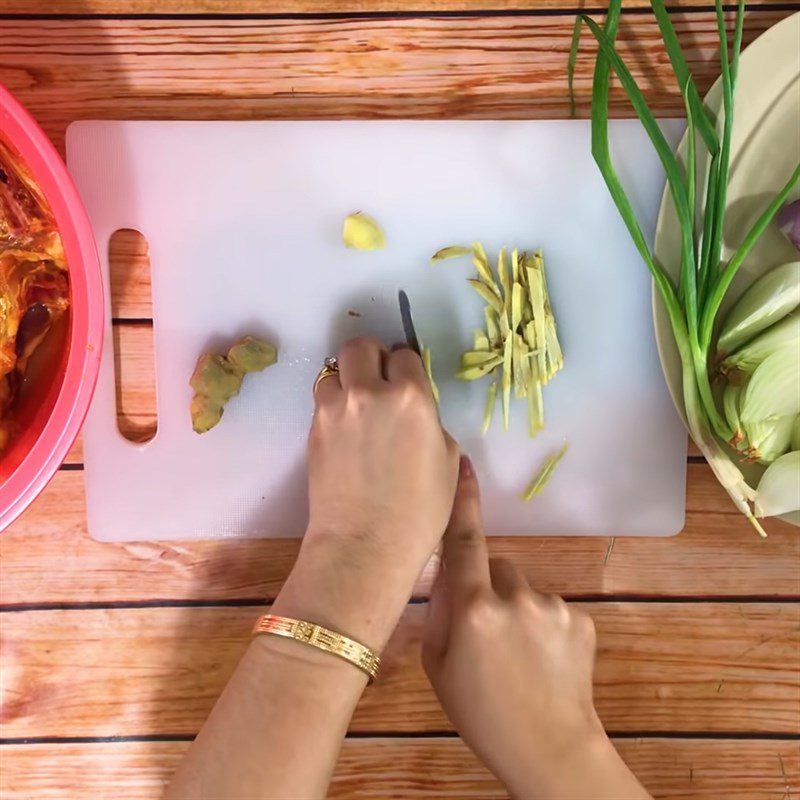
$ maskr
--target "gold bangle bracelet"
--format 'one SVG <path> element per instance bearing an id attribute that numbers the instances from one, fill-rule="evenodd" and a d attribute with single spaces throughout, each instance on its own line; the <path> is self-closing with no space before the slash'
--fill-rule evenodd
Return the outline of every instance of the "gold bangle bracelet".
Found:
<path id="1" fill-rule="evenodd" d="M 296 640 L 333 654 L 352 664 L 367 674 L 370 684 L 376 678 L 380 665 L 380 657 L 369 648 L 339 633 L 307 621 L 267 614 L 259 618 L 253 629 L 252 635 L 271 634 Z"/>

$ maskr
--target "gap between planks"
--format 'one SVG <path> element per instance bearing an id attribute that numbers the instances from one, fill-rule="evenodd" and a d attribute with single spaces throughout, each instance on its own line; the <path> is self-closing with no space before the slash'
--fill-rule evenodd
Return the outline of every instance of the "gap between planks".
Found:
<path id="1" fill-rule="evenodd" d="M 795 741 L 763 741 L 679 740 L 661 738 L 637 740 L 614 740 L 622 757 L 657 800 L 791 800 L 800 782 L 800 754 Z M 175 768 L 189 745 L 185 742 L 127 742 L 119 743 L 60 745 L 18 745 L 1 747 L 0 793 L 5 800 L 61 800 L 65 797 L 112 798 L 116 800 L 156 800 L 160 798 Z M 333 800 L 448 797 L 463 800 L 508 800 L 507 792 L 458 738 L 416 740 L 386 738 L 365 740 L 345 740 L 328 796 Z"/>
<path id="2" fill-rule="evenodd" d="M 250 630 L 263 605 L 232 608 L 165 608 L 23 612 L 3 615 L 4 680 L 2 685 L 4 738 L 179 734 L 195 735 L 250 641 Z M 800 735 L 800 604 L 701 604 L 579 603 L 596 621 L 598 643 L 594 698 L 605 728 L 621 732 L 673 732 Z M 419 655 L 428 607 L 418 604 L 407 607 L 382 658 L 381 678 L 363 694 L 350 729 L 363 733 L 452 731 L 421 667 Z"/>
<path id="3" fill-rule="evenodd" d="M 212 601 L 275 597 L 294 564 L 300 539 L 252 539 L 162 542 L 141 541 L 110 544 L 95 541 L 87 535 L 82 472 L 61 470 L 22 517 L 0 536 L 3 578 L 0 582 L 0 601 L 3 605 L 48 603 L 149 601 Z M 789 599 L 800 596 L 800 538 L 787 523 L 772 522 L 768 540 L 761 540 L 741 515 L 729 509 L 729 500 L 705 464 L 689 464 L 687 524 L 682 534 L 671 538 L 618 538 L 608 563 L 604 563 L 608 539 L 588 537 L 489 537 L 490 555 L 509 558 L 521 568 L 532 585 L 547 592 L 577 596 L 639 595 L 660 596 L 771 597 Z M 427 595 L 436 570 L 436 560 L 431 560 L 413 591 L 418 598 Z"/>
<path id="4" fill-rule="evenodd" d="M 49 0 L 4 0 L 0 18 L 29 19 L 86 19 L 97 17 L 120 19 L 166 18 L 218 19 L 223 18 L 300 19 L 304 18 L 335 19 L 426 17 L 443 17 L 460 15 L 501 16 L 558 15 L 584 13 L 603 13 L 609 5 L 602 0 L 584 5 L 554 0 L 439 0 L 434 4 L 427 0 L 60 0 L 57 13 Z M 667 5 L 668 10 L 688 12 L 714 9 L 714 0 L 674 0 Z M 789 3 L 766 0 L 751 0 L 745 7 L 747 11 L 763 9 L 794 7 Z M 622 13 L 649 12 L 649 0 L 627 0 Z M 736 3 L 723 3 L 724 11 L 736 10 Z"/>

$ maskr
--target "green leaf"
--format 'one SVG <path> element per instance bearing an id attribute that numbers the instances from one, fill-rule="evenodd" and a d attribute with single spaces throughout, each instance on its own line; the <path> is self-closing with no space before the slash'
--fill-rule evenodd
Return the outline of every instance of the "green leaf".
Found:
<path id="1" fill-rule="evenodd" d="M 679 348 L 686 349 L 687 341 L 686 323 L 671 280 L 653 258 L 628 198 L 611 161 L 608 134 L 608 110 L 610 79 L 610 65 L 602 49 L 597 54 L 592 93 L 592 120 L 591 135 L 593 156 L 633 241 L 649 270 L 665 305 Z M 621 9 L 621 0 L 611 0 L 605 24 L 605 35 L 612 44 L 616 36 Z"/>
<path id="2" fill-rule="evenodd" d="M 681 228 L 681 268 L 694 272 L 694 246 L 686 187 L 676 158 L 660 127 L 652 114 L 642 93 L 623 60 L 616 51 L 612 40 L 591 18 L 583 15 L 584 20 L 597 40 L 602 56 L 607 58 L 618 77 L 631 103 L 653 144 L 665 171 L 669 187 Z M 687 320 L 691 329 L 696 321 L 696 285 L 693 280 L 686 283 Z"/>
<path id="3" fill-rule="evenodd" d="M 576 109 L 574 91 L 574 76 L 580 42 L 582 23 L 580 15 L 575 18 L 567 66 L 567 75 L 568 91 L 570 111 L 570 118 L 574 118 L 576 114 Z"/>
<path id="4" fill-rule="evenodd" d="M 692 227 L 692 239 L 694 245 L 694 225 L 696 217 L 696 171 L 695 154 L 696 132 L 693 112 L 685 90 L 684 92 L 684 101 L 687 117 L 687 148 L 686 175 L 688 202 Z M 682 300 L 686 303 L 689 292 L 688 282 L 693 282 L 696 294 L 699 281 L 699 276 L 695 269 L 689 270 L 689 265 L 682 261 L 680 275 L 680 283 Z M 697 255 L 695 250 L 695 266 L 697 263 Z"/>
<path id="5" fill-rule="evenodd" d="M 700 98 L 693 78 L 686 63 L 682 49 L 663 0 L 651 0 L 651 5 L 659 27 L 665 47 L 680 89 L 693 116 L 698 130 L 707 148 L 712 155 L 719 151 L 719 142 L 716 132 L 714 123 L 711 117 Z"/>

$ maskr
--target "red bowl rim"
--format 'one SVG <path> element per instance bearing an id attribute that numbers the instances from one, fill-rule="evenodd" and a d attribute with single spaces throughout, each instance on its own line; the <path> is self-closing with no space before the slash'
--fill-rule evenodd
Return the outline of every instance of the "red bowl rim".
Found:
<path id="1" fill-rule="evenodd" d="M 22 461 L 0 488 L 0 530 L 5 529 L 37 496 L 57 471 L 75 440 L 88 410 L 97 379 L 102 351 L 104 319 L 104 300 L 102 278 L 96 245 L 89 220 L 77 190 L 58 152 L 32 117 L 4 86 L 0 83 L 0 131 L 20 154 L 39 184 L 52 209 L 62 240 L 70 273 L 71 303 L 70 335 L 64 376 L 51 414 L 40 435 Z"/>

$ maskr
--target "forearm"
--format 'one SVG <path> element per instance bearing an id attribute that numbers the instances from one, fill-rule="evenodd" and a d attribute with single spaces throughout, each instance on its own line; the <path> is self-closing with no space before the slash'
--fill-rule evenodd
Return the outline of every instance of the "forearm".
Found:
<path id="1" fill-rule="evenodd" d="M 334 655 L 300 642 L 263 634 L 254 639 L 177 772 L 166 796 L 171 800 L 218 800 L 222 798 L 253 800 L 324 797 L 350 720 L 368 677 L 356 667 Z M 407 579 L 398 586 L 380 587 L 348 557 L 339 569 L 331 569 L 331 561 L 342 557 L 326 545 L 306 541 L 296 566 L 270 611 L 274 614 L 307 620 L 344 634 L 380 652 L 394 628 L 412 585 Z"/>
<path id="2" fill-rule="evenodd" d="M 261 800 L 265 798 L 324 798 L 342 740 L 354 708 L 366 682 L 366 677 L 351 665 L 332 656 L 299 643 L 274 637 L 261 636 L 254 639 L 177 772 L 167 794 L 170 800 L 216 800 L 235 797 L 239 800 Z"/>
<path id="3" fill-rule="evenodd" d="M 507 783 L 509 794 L 516 800 L 612 800 L 652 800 L 652 796 L 643 787 L 621 758 L 611 742 L 602 731 L 550 757 L 537 763 L 529 763 L 513 775 Z"/>

